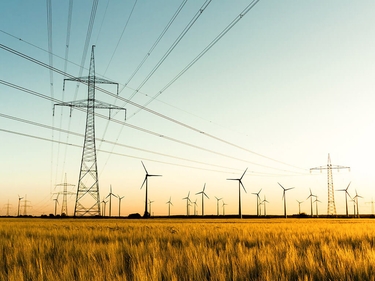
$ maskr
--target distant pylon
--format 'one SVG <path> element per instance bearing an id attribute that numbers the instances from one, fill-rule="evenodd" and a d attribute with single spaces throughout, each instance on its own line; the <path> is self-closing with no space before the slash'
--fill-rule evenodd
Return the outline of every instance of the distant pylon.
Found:
<path id="1" fill-rule="evenodd" d="M 328 154 L 328 160 L 327 165 L 326 167 L 322 166 L 313 168 L 310 169 L 310 172 L 314 170 L 320 170 L 322 173 L 322 170 L 327 170 L 328 191 L 328 198 L 327 215 L 336 215 L 336 210 L 334 196 L 334 190 L 333 181 L 332 170 L 335 169 L 337 170 L 342 169 L 349 169 L 350 172 L 350 167 L 335 165 L 334 167 L 331 163 L 330 154 Z"/>
<path id="2" fill-rule="evenodd" d="M 75 194 L 72 192 L 68 192 L 67 189 L 68 186 L 75 186 L 75 185 L 67 183 L 67 176 L 65 172 L 65 176 L 64 183 L 60 184 L 56 184 L 56 186 L 63 186 L 63 192 L 59 192 L 58 195 L 61 194 L 63 195 L 63 201 L 61 209 L 61 214 L 62 216 L 66 216 L 68 215 L 67 202 L 67 195 Z"/>
<path id="3" fill-rule="evenodd" d="M 79 176 L 75 207 L 74 212 L 74 216 L 83 216 L 87 215 L 92 216 L 100 216 L 100 206 L 99 187 L 96 150 L 95 137 L 95 108 L 105 109 L 109 109 L 109 119 L 110 117 L 111 109 L 120 110 L 125 110 L 125 108 L 119 107 L 95 100 L 95 91 L 97 83 L 104 84 L 112 84 L 117 85 L 117 95 L 118 93 L 118 83 L 96 77 L 95 72 L 94 49 L 95 45 L 93 45 L 91 55 L 89 71 L 89 77 L 79 77 L 68 79 L 64 79 L 64 83 L 63 90 L 65 87 L 65 81 L 74 81 L 83 83 L 88 85 L 88 95 L 86 100 L 81 100 L 56 104 L 53 106 L 69 106 L 71 111 L 73 107 L 86 108 L 87 112 L 85 135 L 82 156 L 80 172 Z"/>

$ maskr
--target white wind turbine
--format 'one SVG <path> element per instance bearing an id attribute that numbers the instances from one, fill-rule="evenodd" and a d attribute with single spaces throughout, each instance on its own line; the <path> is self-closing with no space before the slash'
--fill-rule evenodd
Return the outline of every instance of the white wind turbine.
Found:
<path id="1" fill-rule="evenodd" d="M 346 210 L 346 216 L 349 217 L 348 205 L 348 201 L 347 197 L 349 196 L 351 198 L 350 194 L 348 193 L 348 189 L 351 183 L 352 182 L 350 182 L 347 187 L 346 189 L 340 189 L 336 191 L 344 191 L 345 193 Z"/>
<path id="2" fill-rule="evenodd" d="M 217 216 L 219 216 L 219 201 L 223 199 L 221 198 L 219 198 L 215 196 L 215 198 L 217 201 Z"/>
<path id="3" fill-rule="evenodd" d="M 247 193 L 245 188 L 242 182 L 242 178 L 243 178 L 248 168 L 246 168 L 246 169 L 240 178 L 236 179 L 232 178 L 226 180 L 231 180 L 238 181 L 239 183 L 239 217 L 242 218 L 242 214 L 241 201 L 241 186 L 242 186 L 245 192 L 246 193 Z"/>
<path id="4" fill-rule="evenodd" d="M 202 191 L 197 193 L 195 193 L 197 194 L 195 195 L 202 194 L 202 216 L 204 216 L 204 196 L 208 197 L 206 198 L 209 199 L 209 198 L 205 192 L 206 184 L 207 183 L 205 183 Z"/>
<path id="5" fill-rule="evenodd" d="M 286 191 L 293 189 L 294 189 L 294 187 L 288 188 L 284 188 L 279 182 L 278 184 L 282 187 L 283 191 L 283 194 L 282 199 L 284 202 L 284 215 L 286 219 L 287 217 L 287 213 L 286 198 Z"/>
<path id="6" fill-rule="evenodd" d="M 190 196 L 190 192 L 189 190 L 188 196 L 182 199 L 185 200 L 186 200 L 187 206 L 187 216 L 189 216 L 189 205 L 191 204 L 189 204 L 191 201 L 189 197 Z"/>
<path id="7" fill-rule="evenodd" d="M 168 202 L 165 203 L 168 204 L 168 216 L 170 216 L 170 206 L 172 205 L 173 207 L 173 203 L 171 201 L 171 196 Z"/>

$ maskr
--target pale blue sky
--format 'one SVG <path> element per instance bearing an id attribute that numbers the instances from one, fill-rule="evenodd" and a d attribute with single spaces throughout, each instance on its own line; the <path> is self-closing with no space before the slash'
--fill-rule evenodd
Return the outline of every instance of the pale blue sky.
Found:
<path id="1" fill-rule="evenodd" d="M 143 213 L 144 190 L 139 189 L 144 177 L 141 158 L 151 173 L 163 174 L 162 178 L 150 178 L 149 198 L 155 201 L 152 208 L 155 215 L 167 215 L 167 200 L 172 197 L 172 214 L 183 214 L 186 208 L 183 199 L 190 190 L 193 201 L 201 198 L 194 195 L 207 183 L 206 190 L 211 199 L 205 202 L 205 214 L 216 214 L 216 196 L 225 198 L 227 215 L 238 212 L 238 185 L 225 179 L 240 176 L 249 167 L 244 183 L 248 193 L 243 195 L 243 214 L 256 214 L 256 197 L 250 194 L 262 188 L 261 196 L 267 196 L 269 214 L 283 214 L 282 191 L 276 182 L 296 188 L 288 193 L 288 214 L 299 212 L 296 200 L 304 200 L 312 189 L 322 202 L 319 211 L 325 213 L 327 208 L 327 186 L 325 173 L 309 173 L 309 168 L 326 165 L 327 155 L 331 152 L 332 164 L 352 167 L 350 172 L 334 173 L 335 190 L 345 188 L 351 180 L 350 194 L 355 194 L 355 189 L 365 198 L 360 201 L 360 211 L 369 213 L 374 192 L 373 162 L 375 137 L 374 98 L 375 32 L 373 27 L 375 6 L 374 1 L 261 1 L 191 68 L 149 105 L 150 109 L 246 149 L 290 165 L 284 165 L 220 142 L 128 105 L 128 123 L 217 153 L 203 151 L 97 118 L 97 138 L 159 153 L 152 154 L 124 147 L 97 143 L 102 150 L 129 155 L 135 158 L 98 152 L 101 197 L 107 196 L 111 183 L 115 192 L 124 196 L 122 214 Z M 83 74 L 87 75 L 91 45 L 95 45 L 96 73 L 124 85 L 152 46 L 182 1 L 138 1 L 125 29 L 134 1 L 101 1 L 98 5 Z M 53 213 L 53 203 L 50 193 L 59 191 L 53 186 L 62 182 L 65 171 L 70 183 L 77 184 L 82 150 L 0 131 L 0 207 L 10 201 L 15 214 L 17 205 L 17 194 L 26 194 L 33 208 L 28 211 L 35 215 Z M 212 1 L 183 39 L 132 101 L 142 105 L 161 90 L 219 34 L 251 2 L 247 1 Z M 0 43 L 48 64 L 48 42 L 46 1 L 6 1 L 0 10 Z M 0 84 L 0 113 L 84 134 L 85 114 L 75 110 L 69 119 L 69 109 L 59 108 L 53 118 L 51 102 Z M 0 48 L 0 79 L 46 95 L 51 96 L 49 71 Z M 189 1 L 139 71 L 121 93 L 121 97 L 128 98 L 146 77 L 200 8 L 205 1 Z M 93 1 L 74 1 L 67 73 L 78 76 Z M 52 1 L 52 39 L 54 68 L 64 69 L 69 1 Z M 83 138 L 64 134 L 0 117 L 0 129 L 82 145 Z M 62 75 L 53 73 L 53 93 L 55 98 L 62 99 Z M 64 93 L 64 101 L 74 100 L 76 84 L 69 82 Z M 335 192 L 337 213 L 345 213 L 344 194 Z M 124 103 L 97 91 L 97 99 L 120 105 Z M 77 98 L 85 99 L 87 88 L 81 84 Z M 160 153 L 191 160 L 195 162 L 165 157 Z M 302 211 L 309 212 L 309 201 L 301 205 Z M 73 208 L 73 196 L 70 200 L 70 214 Z M 119 114 L 115 118 L 123 121 L 123 115 Z M 107 86 L 107 90 L 115 91 L 115 87 Z"/>

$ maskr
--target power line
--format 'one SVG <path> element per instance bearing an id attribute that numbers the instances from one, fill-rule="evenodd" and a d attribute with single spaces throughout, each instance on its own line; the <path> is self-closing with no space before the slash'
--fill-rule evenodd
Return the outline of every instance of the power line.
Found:
<path id="1" fill-rule="evenodd" d="M 201 15 L 211 2 L 213 0 L 206 0 L 206 1 L 194 16 L 187 26 L 185 28 L 180 34 L 175 41 L 159 61 L 156 65 L 141 83 L 133 93 L 127 100 L 131 100 L 144 85 L 151 77 L 162 64 L 182 39 L 191 28 Z M 123 89 L 121 89 L 120 94 L 122 90 Z"/>
<path id="2" fill-rule="evenodd" d="M 272 158 L 250 150 L 207 133 L 184 123 L 160 113 L 138 104 L 134 102 L 112 93 L 111 92 L 98 87 L 96 89 L 108 95 L 126 102 L 132 105 L 142 109 L 157 116 L 181 126 L 213 139 L 236 148 L 277 163 L 302 170 L 307 171 L 305 168 L 298 167 Z M 6 46 L 0 43 L 0 48 L 1 48 L 12 53 L 28 60 L 46 68 L 52 68 L 52 70 L 62 75 L 72 78 L 74 78 L 73 76 L 58 69 L 51 67 L 44 63 Z M 129 123 L 121 122 L 126 126 L 137 128 L 142 131 L 149 131 L 136 126 L 128 124 Z M 172 139 L 158 134 L 153 133 L 153 134 L 170 139 Z M 2 80 L 4 85 L 4 83 L 11 84 Z M 119 120 L 115 122 L 120 122 Z M 180 141 L 178 142 L 185 143 Z M 113 119 L 113 121 L 117 119 Z"/>
<path id="3" fill-rule="evenodd" d="M 299 174 L 303 174 L 297 172 L 289 171 L 265 165 L 260 164 L 242 159 L 228 155 L 215 151 L 208 149 L 189 143 L 164 135 L 158 133 L 147 129 L 141 128 L 137 126 L 112 118 L 111 117 L 111 121 L 121 125 L 126 126 L 139 131 L 161 138 L 180 144 L 191 147 L 196 149 L 214 154 L 231 159 L 262 167 L 285 172 L 290 172 Z M 30 94 L 44 99 L 52 101 L 59 104 L 60 101 L 56 99 L 53 99 L 50 97 L 22 87 L 2 80 L 0 80 L 0 84 L 2 84 L 16 89 Z M 94 115 L 100 117 L 108 120 L 107 116 L 97 113 Z M 85 109 L 81 108 L 76 109 L 85 112 Z"/>
<path id="4" fill-rule="evenodd" d="M 208 163 L 203 162 L 189 159 L 175 156 L 157 152 L 136 147 L 118 143 L 98 138 L 95 139 L 101 143 L 105 143 L 112 144 L 116 146 L 120 146 L 122 147 L 139 151 L 153 154 L 178 160 L 188 161 L 193 163 L 200 164 L 221 168 L 232 170 L 241 171 L 241 170 L 214 164 Z M 82 134 L 66 130 L 59 128 L 55 128 L 47 125 L 32 121 L 23 119 L 18 117 L 8 115 L 0 113 L 0 117 L 27 124 L 50 130 L 53 130 L 72 135 L 80 137 L 84 137 L 84 135 Z"/>
<path id="5" fill-rule="evenodd" d="M 113 52 L 109 62 L 104 72 L 104 76 L 105 75 L 109 67 L 116 52 L 118 48 L 120 42 L 126 29 L 130 19 L 133 13 L 135 7 L 137 3 L 137 0 L 136 0 L 133 6 L 129 16 L 126 22 L 119 39 L 117 43 L 114 51 Z"/>
<path id="6" fill-rule="evenodd" d="M 114 154 L 115 155 L 141 160 L 146 160 L 152 162 L 181 167 L 194 169 L 199 170 L 207 171 L 216 172 L 227 174 L 232 172 L 230 172 L 224 171 L 192 166 L 175 163 L 167 162 L 148 158 L 140 157 L 135 156 L 121 153 L 106 151 L 107 150 L 97 149 L 98 152 Z M 9 130 L 0 128 L 0 131 L 3 132 L 7 133 L 35 139 L 45 141 L 66 145 L 71 147 L 82 148 L 82 145 L 79 145 L 51 139 L 23 133 Z M 274 176 L 286 176 L 284 175 L 270 174 L 257 172 L 253 171 L 247 171 L 249 172 L 255 174 L 253 175 Z M 207 165 L 215 166 L 216 165 L 206 164 Z M 234 168 L 230 168 L 222 167 L 228 169 L 232 169 Z"/>
<path id="7" fill-rule="evenodd" d="M 200 54 L 199 54 L 177 75 L 169 82 L 153 97 L 147 102 L 143 105 L 143 108 L 140 108 L 137 112 L 132 115 L 136 114 L 144 108 L 148 106 L 153 100 L 159 96 L 167 89 L 176 81 L 205 54 L 220 40 L 223 36 L 235 26 L 235 24 L 243 18 L 259 1 L 260 0 L 253 0 L 231 23 L 222 31 L 217 36 L 214 40 L 213 40 L 202 50 Z"/>
<path id="8" fill-rule="evenodd" d="M 165 34 L 176 18 L 182 9 L 185 5 L 187 1 L 188 0 L 184 0 L 180 5 L 177 10 L 172 17 L 164 29 L 159 36 L 150 49 L 144 57 L 143 59 L 131 75 L 120 92 L 124 89 L 136 74 L 143 65 L 145 62 L 149 57 L 162 38 L 163 38 Z"/>

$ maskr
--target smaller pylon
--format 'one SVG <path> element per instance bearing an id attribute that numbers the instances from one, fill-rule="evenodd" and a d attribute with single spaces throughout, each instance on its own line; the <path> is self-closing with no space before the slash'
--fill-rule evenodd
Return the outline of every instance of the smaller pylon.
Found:
<path id="1" fill-rule="evenodd" d="M 58 186 L 63 186 L 63 190 L 64 191 L 56 193 L 59 195 L 62 194 L 63 196 L 63 202 L 61 208 L 61 216 L 68 216 L 67 198 L 68 195 L 73 195 L 76 193 L 72 192 L 68 192 L 67 189 L 68 186 L 75 186 L 75 185 L 67 183 L 67 175 L 65 172 L 65 176 L 64 183 L 58 184 L 55 185 Z"/>

